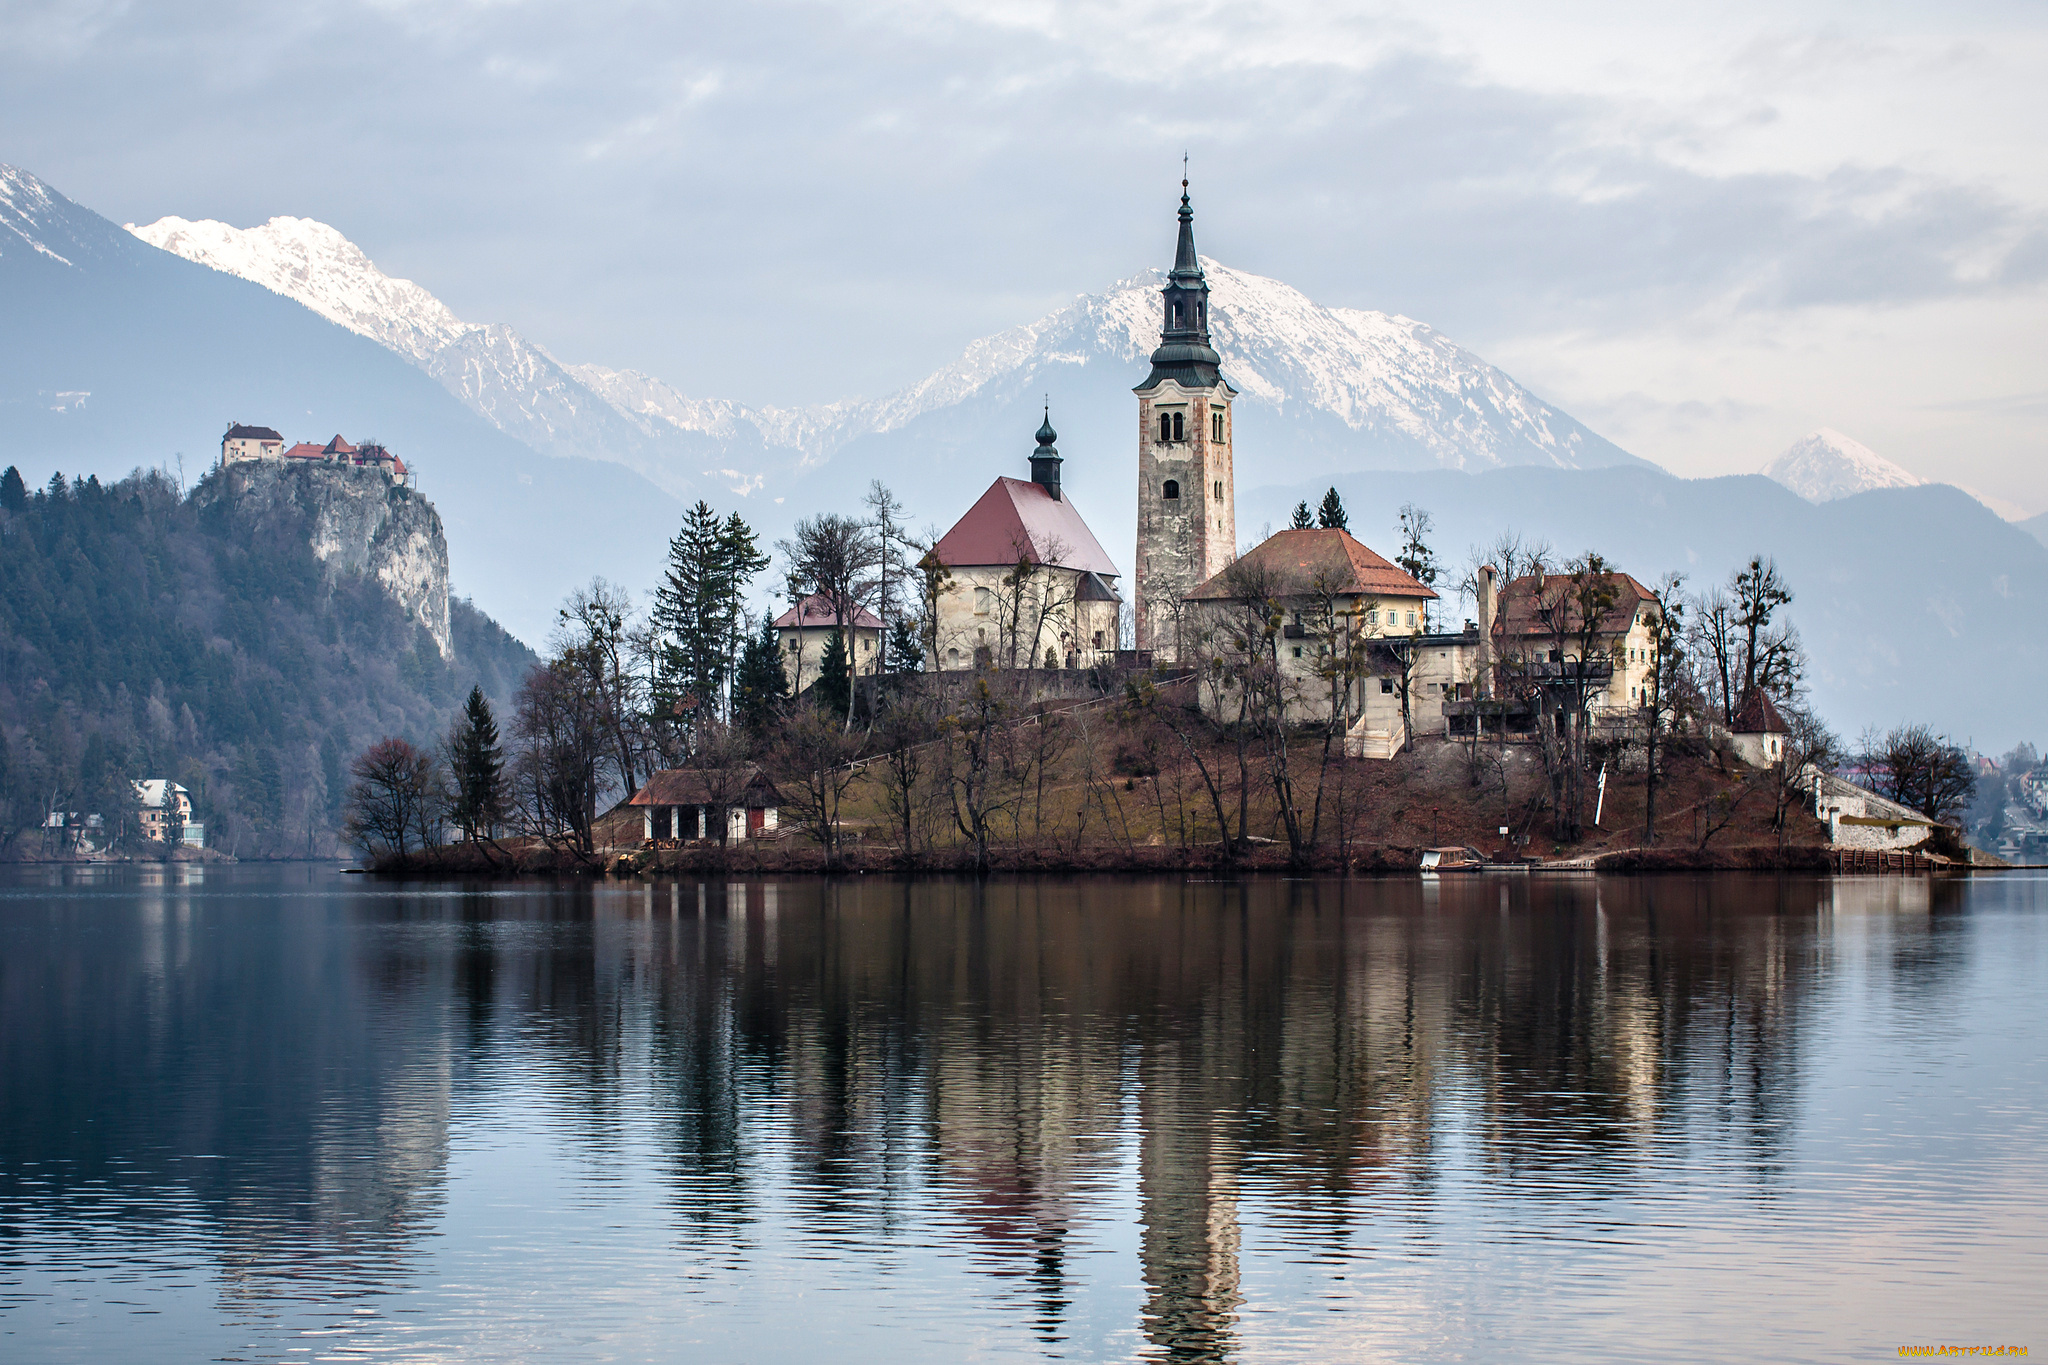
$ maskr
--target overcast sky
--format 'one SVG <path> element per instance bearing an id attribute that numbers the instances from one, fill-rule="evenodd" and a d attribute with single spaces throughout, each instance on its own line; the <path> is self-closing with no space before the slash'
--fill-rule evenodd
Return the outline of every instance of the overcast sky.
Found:
<path id="1" fill-rule="evenodd" d="M 0 154 L 115 221 L 305 215 L 337 225 L 391 274 L 417 279 L 467 320 L 510 323 L 564 359 L 646 370 L 695 395 L 789 404 L 883 393 L 923 375 L 968 342 L 1168 258 L 1181 151 L 1191 153 L 1204 252 L 1295 285 L 1321 302 L 1402 312 L 1440 328 L 1625 447 L 1685 474 L 1752 470 L 1815 425 L 1836 426 L 1924 476 L 1966 484 L 2011 513 L 2048 510 L 2048 6 L 2014 3 L 1722 3 L 1402 4 L 874 0 L 700 6 L 544 0 L 129 4 L 124 0 L 0 0 Z"/>

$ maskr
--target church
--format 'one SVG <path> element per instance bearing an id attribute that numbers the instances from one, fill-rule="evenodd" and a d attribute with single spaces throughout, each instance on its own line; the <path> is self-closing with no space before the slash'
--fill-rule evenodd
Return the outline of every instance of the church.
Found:
<path id="1" fill-rule="evenodd" d="M 1001 476 L 932 550 L 950 576 L 938 599 L 930 665 L 942 671 L 983 667 L 1087 667 L 1116 662 L 1123 603 L 1118 570 L 1061 487 L 1060 458 L 1048 410 L 1031 453 L 1029 481 Z M 1138 388 L 1140 430 L 1135 629 L 1138 658 L 1173 664 L 1181 652 L 1183 603 L 1234 558 L 1236 541 L 1230 403 L 1237 393 L 1222 376 L 1209 333 L 1209 288 L 1195 248 L 1191 204 L 1184 179 L 1174 266 L 1162 293 L 1162 332 L 1147 378 Z"/>
<path id="2" fill-rule="evenodd" d="M 949 575 L 938 596 L 933 638 L 934 664 L 941 671 L 974 668 L 1087 668 L 1114 661 L 1122 597 L 1115 587 L 1120 574 L 1061 486 L 1059 453 L 1048 410 L 1030 457 L 1031 479 L 1000 478 L 934 546 L 932 554 Z"/>

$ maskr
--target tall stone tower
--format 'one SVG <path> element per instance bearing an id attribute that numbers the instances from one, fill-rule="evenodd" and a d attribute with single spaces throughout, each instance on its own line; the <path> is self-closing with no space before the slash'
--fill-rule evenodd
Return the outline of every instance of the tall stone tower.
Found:
<path id="1" fill-rule="evenodd" d="M 1236 546 L 1231 401 L 1237 394 L 1219 372 L 1220 358 L 1210 343 L 1207 309 L 1209 290 L 1194 245 L 1191 207 L 1184 179 L 1175 264 L 1164 289 L 1161 344 L 1152 354 L 1149 378 L 1134 390 L 1139 400 L 1139 481 L 1136 580 L 1136 644 L 1164 662 L 1179 658 L 1182 602 L 1188 592 L 1223 568 L 1233 558 Z"/>

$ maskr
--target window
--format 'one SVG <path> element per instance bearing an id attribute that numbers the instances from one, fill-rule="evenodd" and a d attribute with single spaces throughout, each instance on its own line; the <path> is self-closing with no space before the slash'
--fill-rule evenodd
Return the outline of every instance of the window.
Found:
<path id="1" fill-rule="evenodd" d="M 947 653 L 947 664 L 949 668 L 958 668 L 960 661 L 960 654 L 957 648 L 953 649 L 949 649 Z"/>
<path id="2" fill-rule="evenodd" d="M 1159 416 L 1159 441 L 1164 442 L 1170 441 L 1172 436 L 1172 425 L 1170 415 L 1162 411 Z"/>
<path id="3" fill-rule="evenodd" d="M 1223 413 L 1219 410 L 1212 412 L 1212 440 L 1219 443 L 1224 441 L 1224 420 Z"/>
<path id="4" fill-rule="evenodd" d="M 789 653 L 794 656 L 799 654 L 801 649 L 800 640 L 796 639 L 792 639 L 789 643 Z"/>
<path id="5" fill-rule="evenodd" d="M 1103 632 L 1097 631 L 1093 633 L 1093 648 L 1100 650 L 1103 646 Z"/>
<path id="6" fill-rule="evenodd" d="M 1377 626 L 1379 613 L 1375 608 L 1374 610 L 1368 610 L 1365 614 L 1365 623 L 1369 626 Z"/>
<path id="7" fill-rule="evenodd" d="M 1294 646 L 1292 649 L 1292 657 L 1300 659 L 1303 655 L 1303 650 L 1301 646 Z"/>
<path id="8" fill-rule="evenodd" d="M 1166 480 L 1163 485 L 1162 496 L 1164 500 L 1178 500 L 1180 495 L 1178 482 L 1174 480 Z"/>
<path id="9" fill-rule="evenodd" d="M 979 615 L 987 615 L 992 611 L 994 595 L 991 589 L 977 586 L 974 590 L 974 614 Z"/>
<path id="10" fill-rule="evenodd" d="M 1390 678 L 1380 678 L 1380 690 L 1383 695 L 1391 695 L 1394 691 L 1394 681 Z"/>
<path id="11" fill-rule="evenodd" d="M 873 639 L 864 639 L 862 642 L 862 653 L 868 653 L 872 652 L 874 645 Z"/>
<path id="12" fill-rule="evenodd" d="M 1406 613 L 1406 625 L 1412 628 L 1417 624 L 1416 612 L 1410 611 Z"/>
<path id="13" fill-rule="evenodd" d="M 1219 480 L 1214 482 L 1213 487 L 1213 496 L 1219 500 L 1223 497 L 1223 482 Z"/>
<path id="14" fill-rule="evenodd" d="M 1171 414 L 1172 440 L 1176 442 L 1184 441 L 1184 415 L 1178 412 Z"/>

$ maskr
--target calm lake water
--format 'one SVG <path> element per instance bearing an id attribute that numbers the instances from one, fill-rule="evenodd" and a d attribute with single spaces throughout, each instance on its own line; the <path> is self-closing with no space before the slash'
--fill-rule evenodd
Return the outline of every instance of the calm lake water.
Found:
<path id="1" fill-rule="evenodd" d="M 865 1360 L 1878 1361 L 1913 1343 L 2048 1345 L 2048 879 L 2019 876 L 1966 883 L 1752 877 L 1335 881 L 800 881 L 586 887 L 369 884 L 327 868 L 9 873 L 0 894 L 0 1360 L 781 1361 Z"/>

